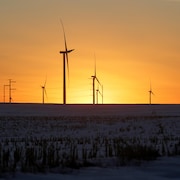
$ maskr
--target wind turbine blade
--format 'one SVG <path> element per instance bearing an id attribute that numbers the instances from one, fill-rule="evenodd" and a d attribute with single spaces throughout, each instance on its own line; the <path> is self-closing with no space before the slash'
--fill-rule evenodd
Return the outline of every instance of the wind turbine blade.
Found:
<path id="1" fill-rule="evenodd" d="M 150 94 L 154 95 L 153 91 L 152 90 L 152 85 L 150 80 L 150 91 L 149 89 Z"/>
<path id="2" fill-rule="evenodd" d="M 98 93 L 102 96 L 102 94 L 99 89 L 99 84 L 101 87 L 101 85 L 98 79 L 96 78 L 98 82 L 98 86 L 97 84 L 98 88 L 97 86 Z"/>
<path id="3" fill-rule="evenodd" d="M 63 30 L 64 37 L 65 49 L 65 56 L 67 64 L 68 78 L 69 81 L 69 64 L 68 53 L 69 53 L 75 49 L 68 50 L 67 45 L 65 31 L 64 26 L 62 20 L 60 19 Z"/>
<path id="4" fill-rule="evenodd" d="M 95 76 L 96 79 L 99 84 L 101 85 L 101 84 L 97 77 Z"/>
<path id="5" fill-rule="evenodd" d="M 95 68 L 94 69 L 94 75 L 96 78 L 96 55 L 94 53 L 94 62 L 95 60 L 94 64 Z"/>
<path id="6" fill-rule="evenodd" d="M 150 91 L 152 91 L 151 80 L 150 82 Z"/>
<path id="7" fill-rule="evenodd" d="M 47 75 L 44 83 L 44 89 L 46 87 L 47 77 Z"/>
<path id="8" fill-rule="evenodd" d="M 64 31 L 64 37 L 65 49 L 66 53 L 67 51 L 67 46 L 65 33 Z"/>
<path id="9" fill-rule="evenodd" d="M 100 90 L 98 90 L 100 95 L 102 96 L 102 92 L 101 94 Z"/>
<path id="10" fill-rule="evenodd" d="M 62 26 L 64 37 L 65 49 L 66 52 L 67 50 L 67 46 L 65 33 L 64 26 L 62 20 L 60 19 L 61 24 Z"/>
<path id="11" fill-rule="evenodd" d="M 44 88 L 44 92 L 46 96 L 46 98 L 48 98 L 47 95 L 46 88 Z"/>

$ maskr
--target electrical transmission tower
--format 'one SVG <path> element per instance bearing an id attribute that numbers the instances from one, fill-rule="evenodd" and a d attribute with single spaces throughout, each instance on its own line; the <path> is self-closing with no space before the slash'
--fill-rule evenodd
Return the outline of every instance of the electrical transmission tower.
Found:
<path id="1" fill-rule="evenodd" d="M 11 92 L 12 90 L 16 90 L 12 88 L 12 83 L 16 83 L 16 81 L 14 81 L 11 79 L 9 79 L 9 86 L 8 84 L 9 88 L 9 103 L 11 103 L 12 99 Z"/>

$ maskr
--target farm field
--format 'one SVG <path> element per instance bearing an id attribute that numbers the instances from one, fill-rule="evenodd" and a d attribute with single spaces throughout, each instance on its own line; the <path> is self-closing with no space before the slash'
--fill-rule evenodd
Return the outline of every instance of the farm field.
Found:
<path id="1" fill-rule="evenodd" d="M 140 166 L 129 166 L 115 167 L 105 168 L 93 167 L 83 168 L 78 170 L 74 170 L 70 173 L 66 174 L 57 174 L 53 173 L 41 174 L 43 173 L 33 174 L 27 173 L 25 174 L 21 173 L 17 173 L 13 178 L 13 179 L 20 180 L 25 180 L 23 179 L 30 180 L 37 180 L 41 179 L 46 180 L 57 180 L 61 179 L 70 180 L 97 180 L 101 179 L 110 180 L 140 180 L 138 179 L 145 180 L 143 179 L 152 180 L 173 180 L 171 179 L 178 180 L 180 176 L 179 168 L 180 166 L 180 158 L 179 156 L 177 157 L 166 157 L 160 158 L 155 161 L 147 162 L 149 163 L 144 163 Z"/>
<path id="2" fill-rule="evenodd" d="M 95 168 L 139 167 L 146 162 L 152 163 L 156 159 L 167 157 L 175 157 L 179 158 L 180 152 L 180 105 L 89 105 L 64 105 L 50 104 L 45 105 L 39 104 L 0 104 L 0 174 L 3 176 L 8 173 L 12 174 L 25 173 L 47 173 L 68 174 L 75 170 L 80 169 L 80 171 L 85 167 L 90 169 Z"/>

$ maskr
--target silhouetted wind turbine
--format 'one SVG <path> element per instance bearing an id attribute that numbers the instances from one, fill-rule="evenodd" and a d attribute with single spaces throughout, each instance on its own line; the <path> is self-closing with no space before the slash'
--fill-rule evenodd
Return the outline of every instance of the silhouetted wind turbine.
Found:
<path id="1" fill-rule="evenodd" d="M 96 75 L 96 57 L 95 60 L 95 71 L 93 76 L 91 76 L 93 80 L 93 104 L 95 104 L 95 80 L 101 85 Z"/>
<path id="2" fill-rule="evenodd" d="M 72 49 L 68 50 L 66 40 L 65 32 L 62 20 L 60 20 L 61 22 L 62 27 L 63 31 L 64 37 L 65 50 L 64 51 L 60 51 L 60 54 L 63 54 L 63 103 L 65 106 L 66 102 L 66 63 L 67 61 L 67 66 L 68 74 L 69 76 L 69 68 L 68 57 L 68 53 L 72 52 L 74 49 Z"/>
<path id="3" fill-rule="evenodd" d="M 102 104 L 103 102 L 103 96 L 99 89 L 99 85 L 98 83 L 98 88 L 96 90 L 96 104 L 98 104 L 98 95 L 100 94 L 102 98 Z"/>
<path id="4" fill-rule="evenodd" d="M 149 104 L 151 104 L 151 95 L 155 95 L 154 94 L 151 87 L 151 82 L 150 85 L 150 90 L 148 91 L 149 93 Z"/>
<path id="5" fill-rule="evenodd" d="M 46 90 L 46 81 L 47 81 L 46 79 L 44 85 L 41 86 L 42 90 L 42 102 L 44 105 L 44 95 L 48 96 L 47 95 Z"/>

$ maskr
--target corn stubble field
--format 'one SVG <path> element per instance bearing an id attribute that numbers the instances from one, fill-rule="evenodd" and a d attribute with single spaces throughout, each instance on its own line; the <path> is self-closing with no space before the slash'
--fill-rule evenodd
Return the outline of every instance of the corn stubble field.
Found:
<path id="1" fill-rule="evenodd" d="M 152 106 L 144 105 L 127 105 L 117 106 L 113 105 L 92 107 L 92 105 L 73 105 L 65 107 L 61 105 L 50 105 L 46 106 L 40 105 L 21 105 L 16 104 L 12 105 L 5 105 L 1 104 L 0 117 L 0 173 L 21 171 L 22 172 L 56 172 L 63 173 L 70 169 L 91 166 L 108 167 L 130 165 L 138 165 L 143 161 L 155 160 L 158 156 L 173 156 L 180 155 L 180 117 L 179 110 L 180 106 L 166 105 L 168 106 L 156 105 Z"/>

